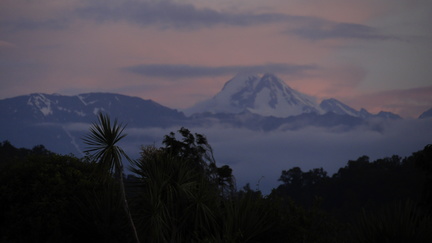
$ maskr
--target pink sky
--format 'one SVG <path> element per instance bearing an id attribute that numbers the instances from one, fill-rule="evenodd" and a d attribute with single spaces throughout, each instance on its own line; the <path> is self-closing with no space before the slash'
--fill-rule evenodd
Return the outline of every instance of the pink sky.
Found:
<path id="1" fill-rule="evenodd" d="M 47 0 L 34 1 L 14 0 L 3 0 L 0 5 L 0 99 L 37 92 L 66 94 L 70 95 L 88 92 L 115 92 L 150 99 L 172 108 L 185 108 L 216 94 L 228 80 L 238 72 L 272 72 L 282 78 L 287 84 L 301 92 L 315 96 L 319 99 L 334 97 L 358 110 L 363 107 L 371 112 L 392 111 L 404 117 L 416 117 L 432 106 L 432 28 L 432 2 L 428 0 L 384 0 L 380 1 L 332 0 L 287 1 L 283 0 L 216 0 L 150 1 L 128 0 L 121 1 Z"/>

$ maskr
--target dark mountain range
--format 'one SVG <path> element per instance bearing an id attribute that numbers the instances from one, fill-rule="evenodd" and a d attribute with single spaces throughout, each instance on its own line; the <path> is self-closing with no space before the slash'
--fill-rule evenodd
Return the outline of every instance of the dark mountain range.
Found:
<path id="1" fill-rule="evenodd" d="M 29 147 L 39 144 L 44 144 L 54 151 L 64 153 L 81 153 L 83 146 L 81 138 L 88 129 L 91 123 L 96 121 L 96 115 L 100 112 L 105 112 L 113 118 L 117 118 L 130 129 L 157 128 L 171 128 L 176 129 L 182 126 L 189 127 L 208 127 L 219 125 L 263 131 L 282 130 L 296 130 L 308 127 L 319 127 L 340 130 L 349 130 L 360 125 L 368 127 L 371 120 L 386 120 L 401 119 L 398 115 L 387 112 L 372 114 L 363 109 L 358 111 L 335 99 L 323 100 L 319 105 L 313 98 L 292 89 L 281 80 L 272 74 L 260 75 L 239 75 L 227 82 L 221 92 L 211 99 L 184 111 L 190 116 L 186 116 L 181 112 L 161 105 L 153 101 L 118 94 L 106 93 L 90 93 L 70 96 L 42 94 L 38 93 L 0 100 L 0 140 L 9 140 L 18 146 Z M 380 127 L 374 122 L 370 129 L 375 130 Z"/>
<path id="2" fill-rule="evenodd" d="M 2 113 L 0 120 L 0 124 L 17 123 L 32 125 L 43 123 L 77 123 L 75 122 L 87 123 L 94 122 L 95 116 L 100 112 L 105 112 L 116 117 L 127 118 L 127 124 L 131 126 L 145 127 L 150 126 L 166 127 L 186 120 L 186 117 L 180 112 L 163 106 L 153 101 L 144 99 L 117 94 L 103 93 L 90 93 L 73 96 L 64 96 L 55 94 L 51 95 L 38 93 L 2 100 L 0 102 L 0 109 Z"/>
<path id="3" fill-rule="evenodd" d="M 9 140 L 15 144 L 25 147 L 29 147 L 42 143 L 56 152 L 80 154 L 82 150 L 83 146 L 81 139 L 85 131 L 89 129 L 90 124 L 96 121 L 98 112 L 105 112 L 114 118 L 119 118 L 121 122 L 129 127 L 168 127 L 177 125 L 188 126 L 188 119 L 180 112 L 163 106 L 153 101 L 144 99 L 117 94 L 103 93 L 90 93 L 73 96 L 66 96 L 54 94 L 52 95 L 38 93 L 8 99 L 0 100 L 0 110 L 2 115 L 0 117 L 0 140 Z"/>

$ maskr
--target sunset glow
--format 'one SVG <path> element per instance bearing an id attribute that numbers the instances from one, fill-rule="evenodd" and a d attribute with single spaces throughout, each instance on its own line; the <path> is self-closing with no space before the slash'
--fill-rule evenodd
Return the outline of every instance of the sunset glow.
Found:
<path id="1" fill-rule="evenodd" d="M 383 110 L 394 112 L 404 117 L 416 118 L 424 111 L 432 107 L 432 69 L 429 64 L 432 59 L 432 33 L 430 27 L 432 12 L 432 2 L 427 0 L 398 0 L 372 1 L 336 0 L 324 1 L 316 0 L 304 1 L 260 0 L 216 1 L 190 0 L 186 1 L 165 0 L 85 1 L 79 0 L 41 1 L 5 0 L 0 3 L 0 99 L 37 92 L 49 93 L 74 94 L 97 91 L 118 93 L 150 99 L 172 108 L 182 109 L 215 95 L 229 79 L 239 72 L 273 72 L 294 89 L 321 99 L 333 97 L 357 109 L 365 108 L 372 112 Z"/>

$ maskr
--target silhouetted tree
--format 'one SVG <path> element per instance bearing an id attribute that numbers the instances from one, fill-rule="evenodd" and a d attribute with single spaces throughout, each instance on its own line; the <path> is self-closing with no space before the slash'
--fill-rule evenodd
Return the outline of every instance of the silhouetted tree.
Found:
<path id="1" fill-rule="evenodd" d="M 410 160 L 413 161 L 416 166 L 426 173 L 425 177 L 426 175 L 425 181 L 423 187 L 423 199 L 424 203 L 428 205 L 432 211 L 432 144 L 428 144 L 430 145 L 425 146 L 423 150 L 416 152 L 411 156 Z"/>
<path id="2" fill-rule="evenodd" d="M 84 142 L 88 145 L 88 149 L 84 152 L 91 153 L 91 159 L 98 162 L 103 173 L 109 172 L 113 174 L 120 184 L 121 196 L 123 200 L 123 206 L 125 211 L 129 218 L 129 221 L 135 237 L 136 242 L 139 242 L 138 235 L 130 212 L 127 200 L 123 178 L 123 168 L 122 157 L 132 161 L 126 154 L 121 147 L 117 146 L 118 142 L 127 135 L 123 133 L 125 126 L 118 124 L 116 119 L 112 125 L 109 116 L 99 113 L 98 118 L 98 123 L 93 123 L 91 127 L 88 135 L 84 138 Z"/>
<path id="3" fill-rule="evenodd" d="M 85 236 L 96 235 L 94 231 L 84 236 L 82 232 L 82 221 L 76 218 L 77 213 L 80 209 L 76 202 L 75 198 L 81 198 L 82 194 L 97 185 L 92 177 L 93 165 L 88 163 L 84 163 L 72 156 L 58 155 L 51 152 L 40 154 L 29 149 L 17 149 L 9 144 L 9 148 L 18 152 L 22 152 L 25 156 L 18 154 L 11 155 L 14 159 L 2 165 L 0 172 L 0 242 L 79 242 L 87 240 Z M 0 158 L 7 158 L 4 153 L 0 153 Z"/>
<path id="4" fill-rule="evenodd" d="M 160 149 L 166 153 L 190 161 L 196 169 L 205 172 L 210 179 L 212 181 L 218 186 L 224 196 L 228 196 L 235 191 L 235 180 L 232 174 L 232 169 L 227 165 L 220 167 L 216 166 L 216 161 L 213 154 L 213 149 L 209 144 L 205 136 L 197 133 L 193 134 L 186 128 L 183 127 L 177 131 L 181 136 L 180 140 L 176 138 L 176 134 L 172 132 L 164 137 L 163 144 L 166 146 Z"/>
<path id="5" fill-rule="evenodd" d="M 138 220 L 138 226 L 140 230 L 140 236 L 143 240 L 155 242 L 202 242 L 217 238 L 220 231 L 218 206 L 220 202 L 220 197 L 217 188 L 209 179 L 205 171 L 197 168 L 196 164 L 189 160 L 189 155 L 184 158 L 167 153 L 165 150 L 156 148 L 151 146 L 142 147 L 141 156 L 137 161 L 133 162 L 131 170 L 135 173 L 137 179 L 134 192 L 133 208 Z"/>

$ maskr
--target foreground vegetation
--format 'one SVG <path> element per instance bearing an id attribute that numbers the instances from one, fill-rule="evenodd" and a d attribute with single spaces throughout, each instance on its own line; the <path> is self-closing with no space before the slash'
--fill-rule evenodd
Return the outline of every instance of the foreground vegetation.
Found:
<path id="1" fill-rule="evenodd" d="M 432 144 L 406 158 L 396 156 L 370 161 L 366 155 L 350 162 L 331 177 L 321 167 L 305 172 L 297 167 L 282 171 L 279 179 L 281 184 L 266 196 L 248 186 L 238 190 L 230 166 L 219 167 L 213 157 L 212 149 L 205 137 L 183 128 L 164 137 L 163 147 L 143 146 L 139 160 L 132 161 L 131 170 L 134 174 L 124 177 L 122 160 L 128 158 L 116 144 L 124 136 L 121 124 L 111 123 L 107 116 L 100 116 L 99 123 L 94 124 L 86 141 L 89 146 L 89 156 L 82 158 L 52 153 L 40 145 L 30 149 L 16 148 L 6 140 L 0 144 L 0 241 L 5 242 L 196 242 L 432 242 Z"/>

